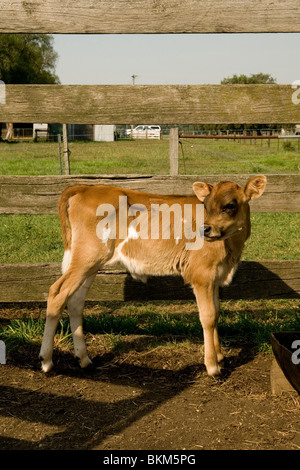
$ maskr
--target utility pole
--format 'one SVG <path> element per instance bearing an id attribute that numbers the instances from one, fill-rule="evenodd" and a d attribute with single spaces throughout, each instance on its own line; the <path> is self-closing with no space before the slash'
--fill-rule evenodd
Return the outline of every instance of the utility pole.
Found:
<path id="1" fill-rule="evenodd" d="M 138 76 L 134 74 L 131 76 L 132 80 L 132 85 L 135 85 L 135 80 Z"/>
<path id="2" fill-rule="evenodd" d="M 134 74 L 130 77 L 132 78 L 132 85 L 135 85 L 135 80 L 137 77 L 138 76 Z M 133 138 L 133 125 L 131 125 L 131 138 Z"/>

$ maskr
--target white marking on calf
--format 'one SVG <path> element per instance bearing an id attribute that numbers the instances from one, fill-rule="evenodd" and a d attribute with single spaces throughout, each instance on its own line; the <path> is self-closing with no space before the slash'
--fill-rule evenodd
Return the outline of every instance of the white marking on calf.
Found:
<path id="1" fill-rule="evenodd" d="M 66 250 L 63 257 L 61 269 L 62 269 L 62 274 L 64 274 L 67 270 L 69 267 L 71 262 L 71 258 L 72 254 L 71 255 L 71 250 Z"/>
<path id="2" fill-rule="evenodd" d="M 146 282 L 147 278 L 147 275 L 145 275 L 144 265 L 138 262 L 133 258 L 127 256 L 121 251 L 131 238 L 132 239 L 135 240 L 139 238 L 139 235 L 133 226 L 128 226 L 128 237 L 120 243 L 116 249 L 113 257 L 108 264 L 114 264 L 119 263 L 124 266 L 124 268 L 128 270 L 133 278 L 142 282 Z"/>

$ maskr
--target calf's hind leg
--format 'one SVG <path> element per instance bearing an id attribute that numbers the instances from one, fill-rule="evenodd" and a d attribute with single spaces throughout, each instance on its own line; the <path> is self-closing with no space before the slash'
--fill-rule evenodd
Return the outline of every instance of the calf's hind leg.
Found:
<path id="1" fill-rule="evenodd" d="M 68 270 L 50 287 L 47 305 L 46 321 L 40 354 L 40 357 L 42 361 L 42 370 L 45 372 L 49 372 L 53 366 L 52 358 L 54 342 L 54 337 L 59 319 L 67 303 L 70 298 L 84 282 L 88 278 L 92 276 L 91 272 L 85 269 L 84 271 L 77 268 L 73 268 L 70 266 Z M 73 330 L 78 334 L 78 322 L 73 323 Z"/>
<path id="2" fill-rule="evenodd" d="M 88 290 L 95 279 L 96 273 L 87 278 L 87 279 L 84 283 L 70 298 L 67 303 L 68 310 L 74 346 L 74 353 L 75 357 L 79 359 L 80 366 L 84 368 L 92 363 L 88 356 L 83 331 L 82 321 L 83 319 L 83 310 L 86 297 Z"/>

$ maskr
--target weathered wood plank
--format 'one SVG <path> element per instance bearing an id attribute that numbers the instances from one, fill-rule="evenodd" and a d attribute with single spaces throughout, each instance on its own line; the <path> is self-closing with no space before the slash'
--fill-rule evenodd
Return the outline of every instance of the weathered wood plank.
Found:
<path id="1" fill-rule="evenodd" d="M 235 276 L 232 285 L 221 290 L 221 298 L 226 299 L 290 298 L 300 298 L 300 260 L 296 261 L 278 261 L 242 262 Z M 193 299 L 194 295 L 190 287 L 184 284 L 181 278 L 168 276 L 156 278 L 149 278 L 146 284 L 134 280 L 123 270 L 110 268 L 99 272 L 88 294 L 87 300 L 93 301 L 124 300 L 162 300 Z M 46 301 L 50 285 L 60 276 L 60 263 L 50 263 L 48 264 L 14 264 L 0 265 L 0 302 L 35 302 Z"/>
<path id="2" fill-rule="evenodd" d="M 99 1 L 89 0 L 63 0 L 33 0 L 29 1 L 17 0 L 0 0 L 0 9 L 1 13 L 0 32 L 15 33 L 19 32 L 36 33 L 100 33 L 113 34 L 124 33 L 128 34 L 139 33 L 207 33 L 270 32 L 300 32 L 300 6 L 298 0 L 286 0 L 270 2 L 266 0 L 225 0 L 221 3 L 217 0 L 150 0 L 142 2 L 141 0 L 103 0 Z"/>
<path id="3" fill-rule="evenodd" d="M 161 124 L 188 124 L 269 123 L 300 123 L 300 105 L 294 104 L 292 100 L 292 94 L 296 91 L 289 85 L 134 85 L 66 85 L 6 85 L 6 104 L 0 105 L 0 122 L 36 122 L 80 124 L 124 124 L 144 122 L 157 122 Z"/>
<path id="4" fill-rule="evenodd" d="M 270 372 L 270 381 L 271 391 L 272 395 L 280 395 L 284 392 L 293 393 L 297 394 L 297 392 L 287 379 L 284 374 L 281 368 L 274 357 L 271 365 Z"/>
<path id="5" fill-rule="evenodd" d="M 231 285 L 222 289 L 221 297 L 236 299 L 242 298 L 246 299 L 265 298 L 300 298 L 300 260 L 281 260 L 277 261 L 249 261 L 241 263 Z"/>
<path id="6" fill-rule="evenodd" d="M 203 181 L 214 184 L 222 180 L 232 180 L 243 186 L 251 175 L 197 175 L 173 176 L 129 175 L 98 175 L 64 176 L 0 176 L 0 214 L 58 214 L 57 206 L 61 192 L 65 187 L 77 184 L 105 184 L 160 194 L 177 194 L 188 195 L 192 194 L 192 184 L 196 181 Z M 289 174 L 287 175 L 267 175 L 267 186 L 263 197 L 251 202 L 251 211 L 256 212 L 300 212 L 300 174 Z"/>

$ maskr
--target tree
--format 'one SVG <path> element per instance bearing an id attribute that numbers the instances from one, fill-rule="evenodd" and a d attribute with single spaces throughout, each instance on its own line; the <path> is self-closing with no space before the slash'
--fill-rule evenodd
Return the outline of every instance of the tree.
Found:
<path id="1" fill-rule="evenodd" d="M 0 37 L 0 79 L 7 84 L 50 84 L 59 83 L 59 80 L 55 73 L 55 67 L 58 56 L 53 47 L 53 36 L 46 34 L 2 34 Z"/>
<path id="2" fill-rule="evenodd" d="M 275 79 L 269 74 L 260 73 L 258 74 L 252 74 L 249 76 L 243 75 L 245 74 L 237 75 L 233 75 L 232 77 L 228 78 L 224 78 L 221 82 L 221 84 L 276 84 L 276 79 Z"/>
<path id="3" fill-rule="evenodd" d="M 59 83 L 59 79 L 55 73 L 55 67 L 58 56 L 53 47 L 53 36 L 45 34 L 0 34 L 0 80 L 7 84 L 50 84 Z M 10 140 L 13 136 L 13 123 L 6 123 L 7 132 L 4 140 Z M 1 140 L 1 131 L 2 125 L 0 122 L 0 142 Z"/>

